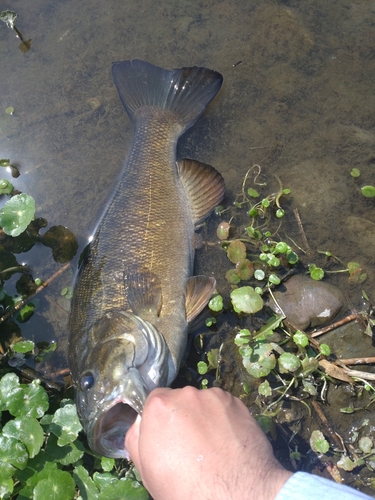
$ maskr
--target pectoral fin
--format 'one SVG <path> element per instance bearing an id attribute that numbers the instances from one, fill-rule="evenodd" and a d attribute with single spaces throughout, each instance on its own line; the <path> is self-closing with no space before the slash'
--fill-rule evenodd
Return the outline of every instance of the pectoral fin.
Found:
<path id="1" fill-rule="evenodd" d="M 199 223 L 208 216 L 213 209 L 222 201 L 225 193 L 225 185 L 224 180 L 220 173 L 211 166 L 192 159 L 183 159 L 178 162 L 178 167 L 180 178 L 184 186 L 189 199 L 193 215 L 193 219 L 195 224 Z"/>
<path id="2" fill-rule="evenodd" d="M 125 287 L 128 303 L 133 313 L 146 319 L 152 317 L 159 316 L 162 305 L 162 293 L 160 280 L 153 274 L 146 271 L 143 273 L 141 272 L 125 274 L 124 280 L 125 282 Z"/>
<path id="3" fill-rule="evenodd" d="M 207 304 L 211 297 L 216 287 L 216 281 L 213 277 L 199 276 L 195 276 L 188 279 L 186 286 L 186 318 L 188 322 L 191 322 L 203 309 Z"/>

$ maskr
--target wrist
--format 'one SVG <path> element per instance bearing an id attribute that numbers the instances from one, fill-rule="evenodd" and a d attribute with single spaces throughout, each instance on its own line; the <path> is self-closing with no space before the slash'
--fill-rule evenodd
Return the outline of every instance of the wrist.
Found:
<path id="1" fill-rule="evenodd" d="M 287 470 L 274 458 L 264 469 L 263 474 L 260 476 L 259 483 L 260 488 L 258 493 L 252 498 L 262 498 L 262 500 L 274 500 L 284 485 L 293 474 L 293 473 Z"/>

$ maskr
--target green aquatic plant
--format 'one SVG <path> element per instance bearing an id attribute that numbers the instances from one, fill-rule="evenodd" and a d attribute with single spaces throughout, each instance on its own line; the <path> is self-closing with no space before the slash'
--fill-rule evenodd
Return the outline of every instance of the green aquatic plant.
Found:
<path id="1" fill-rule="evenodd" d="M 371 198 L 375 197 L 375 186 L 370 185 L 366 185 L 361 188 L 361 192 L 363 196 L 367 198 Z"/>
<path id="2" fill-rule="evenodd" d="M 326 453 L 329 449 L 329 444 L 320 430 L 314 430 L 311 435 L 310 440 L 310 445 L 312 450 L 317 453 Z"/>
<path id="3" fill-rule="evenodd" d="M 63 399 L 49 414 L 50 404 L 49 395 L 41 385 L 39 380 L 35 380 L 28 384 L 22 384 L 14 373 L 6 373 L 0 380 L 0 408 L 3 426 L 0 432 L 0 498 L 17 498 L 21 500 L 32 498 L 41 500 L 46 498 L 46 491 L 52 491 L 54 500 L 70 500 L 76 497 L 78 490 L 82 498 L 115 500 L 120 497 L 132 500 L 148 500 L 148 493 L 139 482 L 139 478 L 134 469 L 130 468 L 124 477 L 113 459 L 97 458 L 94 464 L 88 467 L 88 459 L 92 454 L 80 438 L 81 425 L 78 419 L 75 405 L 70 399 Z"/>
<path id="4" fill-rule="evenodd" d="M 244 286 L 236 289 L 231 292 L 230 296 L 234 310 L 238 313 L 254 314 L 262 309 L 264 304 L 262 298 L 252 287 L 248 286 Z"/>
<path id="5" fill-rule="evenodd" d="M 350 175 L 354 178 L 356 178 L 360 177 L 360 170 L 358 168 L 354 168 L 350 171 Z"/>
<path id="6" fill-rule="evenodd" d="M 22 193 L 14 196 L 9 200 L 5 204 L 0 210 L 0 225 L 5 233 L 13 237 L 18 236 L 23 232 L 34 218 L 35 210 L 35 202 L 33 198 L 25 193 Z"/>
<path id="7" fill-rule="evenodd" d="M 0 194 L 3 195 L 3 194 L 8 195 L 6 194 L 11 194 L 14 189 L 13 185 L 7 180 L 5 179 L 0 179 Z"/>
<path id="8" fill-rule="evenodd" d="M 19 48 L 22 52 L 26 53 L 30 49 L 31 43 L 31 39 L 27 40 L 24 40 L 23 36 L 20 31 L 16 26 L 15 23 L 17 19 L 17 14 L 13 11 L 7 10 L 0 13 L 0 20 L 3 21 L 10 30 L 14 30 L 16 32 L 17 36 L 21 41 Z"/>
<path id="9" fill-rule="evenodd" d="M 310 277 L 315 280 L 318 281 L 324 278 L 324 270 L 314 264 L 310 264 L 308 268 L 309 270 Z"/>

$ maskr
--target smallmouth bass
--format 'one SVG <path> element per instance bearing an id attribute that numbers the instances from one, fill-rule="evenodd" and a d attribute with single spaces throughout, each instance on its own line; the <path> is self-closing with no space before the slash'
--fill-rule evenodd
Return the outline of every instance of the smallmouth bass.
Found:
<path id="1" fill-rule="evenodd" d="M 188 325 L 205 307 L 215 288 L 215 279 L 193 275 L 195 226 L 201 222 L 223 198 L 225 189 L 223 178 L 213 167 L 190 159 L 176 161 L 176 147 L 178 139 L 200 116 L 221 87 L 222 77 L 219 73 L 202 67 L 189 67 L 169 71 L 139 60 L 112 63 L 112 74 L 121 100 L 134 126 L 134 136 L 121 176 L 113 196 L 102 217 L 79 271 L 74 290 L 70 318 L 69 363 L 76 392 L 77 409 L 91 448 L 97 453 L 114 458 L 128 458 L 124 443 L 126 432 L 143 408 L 145 400 L 150 391 L 157 387 L 170 385 L 177 375 L 187 342 Z"/>

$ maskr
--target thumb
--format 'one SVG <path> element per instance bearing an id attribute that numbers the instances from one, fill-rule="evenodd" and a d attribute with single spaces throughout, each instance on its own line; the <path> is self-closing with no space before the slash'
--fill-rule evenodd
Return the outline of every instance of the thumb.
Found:
<path id="1" fill-rule="evenodd" d="M 137 469 L 139 470 L 138 466 L 139 462 L 139 451 L 138 447 L 139 439 L 139 433 L 141 420 L 141 416 L 138 414 L 137 418 L 133 424 L 126 433 L 124 445 L 130 456 L 130 458 L 134 463 Z"/>

